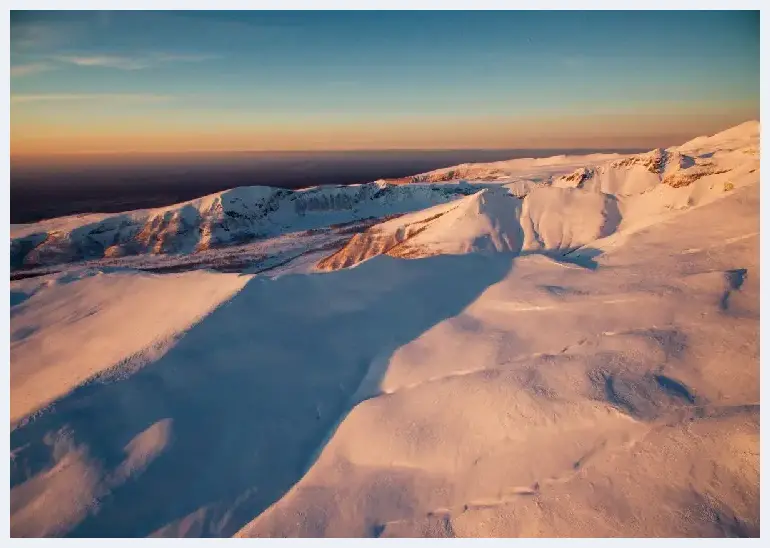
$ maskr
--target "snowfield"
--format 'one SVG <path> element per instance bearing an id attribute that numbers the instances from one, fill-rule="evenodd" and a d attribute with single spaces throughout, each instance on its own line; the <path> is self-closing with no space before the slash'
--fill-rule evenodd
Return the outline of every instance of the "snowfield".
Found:
<path id="1" fill-rule="evenodd" d="M 467 164 L 393 181 L 292 191 L 262 187 L 239 188 L 160 209 L 76 216 L 11 227 L 11 536 L 468 537 L 604 537 L 759 536 L 759 123 L 750 122 L 679 146 L 632 156 L 599 155 Z"/>

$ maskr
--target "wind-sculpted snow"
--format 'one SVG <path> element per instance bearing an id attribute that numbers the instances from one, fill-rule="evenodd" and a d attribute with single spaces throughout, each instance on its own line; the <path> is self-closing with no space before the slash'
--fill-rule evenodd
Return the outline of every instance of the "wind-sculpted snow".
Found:
<path id="1" fill-rule="evenodd" d="M 758 124 L 750 123 L 670 149 L 623 157 L 552 158 L 437 170 L 434 183 L 382 184 L 292 192 L 258 187 L 234 190 L 158 210 L 54 219 L 13 228 L 12 256 L 18 277 L 10 285 L 10 526 L 11 536 L 470 537 L 759 537 L 759 230 L 760 191 Z M 23 268 L 43 261 L 58 273 Z"/>

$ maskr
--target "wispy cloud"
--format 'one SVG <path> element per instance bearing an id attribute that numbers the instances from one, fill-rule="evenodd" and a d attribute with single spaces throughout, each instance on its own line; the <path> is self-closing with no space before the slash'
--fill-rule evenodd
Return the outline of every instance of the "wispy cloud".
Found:
<path id="1" fill-rule="evenodd" d="M 139 70 L 150 66 L 146 61 L 139 58 L 105 55 L 84 55 L 82 56 L 58 56 L 53 58 L 57 61 L 84 67 L 101 67 L 114 68 L 124 70 Z"/>
<path id="2" fill-rule="evenodd" d="M 22 77 L 50 70 L 54 67 L 47 63 L 37 62 L 39 63 L 30 63 L 11 66 L 10 71 L 11 77 Z"/>
<path id="3" fill-rule="evenodd" d="M 215 58 L 215 56 L 207 54 L 156 53 L 144 55 L 134 55 L 130 56 L 93 54 L 85 55 L 61 55 L 53 58 L 57 61 L 83 67 L 93 67 L 112 68 L 122 70 L 140 70 L 168 63 L 190 63 L 199 62 Z"/>
<path id="4" fill-rule="evenodd" d="M 173 96 L 166 95 L 146 94 L 16 94 L 11 96 L 11 103 L 50 102 L 85 101 L 133 102 L 160 102 L 173 100 Z"/>

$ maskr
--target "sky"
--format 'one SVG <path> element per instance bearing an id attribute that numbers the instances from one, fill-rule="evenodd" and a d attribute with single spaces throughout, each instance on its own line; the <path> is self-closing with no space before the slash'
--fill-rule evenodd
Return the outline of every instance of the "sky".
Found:
<path id="1" fill-rule="evenodd" d="M 40 156 L 76 153 L 186 153 L 200 151 L 514 148 L 639 148 L 673 145 L 759 117 L 759 12 L 258 12 L 11 12 L 11 156 Z"/>

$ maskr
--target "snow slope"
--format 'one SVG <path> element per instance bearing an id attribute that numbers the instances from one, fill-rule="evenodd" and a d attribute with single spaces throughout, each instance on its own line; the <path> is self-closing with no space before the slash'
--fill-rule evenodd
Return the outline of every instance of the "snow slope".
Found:
<path id="1" fill-rule="evenodd" d="M 445 205 L 436 206 L 381 223 L 354 237 L 341 249 L 318 263 L 319 270 L 333 270 L 351 266 L 376 255 L 383 254 L 399 257 L 422 257 L 441 254 L 461 254 L 486 251 L 499 252 L 520 250 L 522 246 L 522 232 L 516 220 L 519 201 L 502 189 L 489 188 Z"/>
<path id="2" fill-rule="evenodd" d="M 39 279 L 25 280 L 12 286 L 11 363 L 11 383 L 16 389 L 11 405 L 11 422 L 30 415 L 60 396 L 65 395 L 80 384 L 111 367 L 118 367 L 124 372 L 145 362 L 154 360 L 181 333 L 187 330 L 220 303 L 242 289 L 249 278 L 233 274 L 215 275 L 204 270 L 163 276 L 125 271 L 108 272 L 87 270 L 49 276 L 43 281 Z M 131 329 L 124 329 L 121 325 L 124 320 L 131 318 Z"/>
<path id="3" fill-rule="evenodd" d="M 607 158 L 583 166 L 592 178 L 559 179 L 581 167 L 567 159 L 552 161 L 538 177 L 532 161 L 502 179 L 389 186 L 390 206 L 368 198 L 353 207 L 324 197 L 312 219 L 285 205 L 288 228 L 270 220 L 278 236 L 222 249 L 177 253 L 185 260 L 213 253 L 271 255 L 275 268 L 262 272 L 250 263 L 232 274 L 207 270 L 157 274 L 119 266 L 125 258 L 95 259 L 86 264 L 57 264 L 62 272 L 11 281 L 11 536 L 371 536 L 526 537 L 549 536 L 759 536 L 759 124 L 751 123 L 679 147 L 625 158 Z M 55 229 L 73 235 L 80 218 L 14 228 L 17 239 Z M 400 216 L 327 232 L 305 228 L 350 217 Z M 144 257 L 142 269 L 172 255 L 163 253 Z M 140 212 L 113 217 L 149 219 Z M 451 189 L 438 200 L 436 187 Z M 700 176 L 705 161 L 713 172 Z"/>
<path id="4" fill-rule="evenodd" d="M 622 158 L 620 154 L 590 154 L 584 155 L 568 156 L 564 155 L 542 158 L 523 158 L 505 161 L 486 163 L 468 163 L 432 171 L 400 179 L 383 180 L 398 184 L 443 183 L 450 183 L 462 180 L 504 183 L 527 182 L 538 182 L 547 181 L 556 176 L 564 174 L 583 167 L 597 165 Z"/>
<path id="5" fill-rule="evenodd" d="M 339 251 L 319 262 L 318 269 L 327 270 L 348 267 L 379 254 L 408 258 L 424 257 L 440 254 L 464 254 L 474 252 L 521 252 L 570 250 L 612 233 L 619 220 L 616 202 L 611 196 L 574 189 L 542 187 L 533 189 L 523 200 L 509 194 L 506 188 L 486 188 L 472 195 L 446 205 L 438 206 L 375 225 L 363 233 L 355 236 Z"/>
<path id="6" fill-rule="evenodd" d="M 459 314 L 439 323 L 377 364 L 381 377 L 372 396 L 354 407 L 341 423 L 309 472 L 288 494 L 239 532 L 239 536 L 757 536 L 759 523 L 758 188 L 754 186 L 723 200 L 634 234 L 623 248 L 603 254 L 594 270 L 556 263 L 536 254 L 513 260 L 502 278 Z M 718 214 L 725 222 L 711 222 Z"/>

